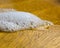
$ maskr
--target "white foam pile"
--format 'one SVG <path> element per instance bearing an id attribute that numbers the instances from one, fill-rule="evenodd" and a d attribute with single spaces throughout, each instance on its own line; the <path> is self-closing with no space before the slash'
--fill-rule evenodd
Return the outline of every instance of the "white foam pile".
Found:
<path id="1" fill-rule="evenodd" d="M 33 29 L 38 27 L 41 26 L 45 27 L 46 26 L 53 25 L 53 23 L 49 21 L 43 20 L 39 18 L 33 14 L 26 12 L 17 11 L 13 9 L 0 9 L 0 31 L 11 31 L 11 32 L 19 30 L 29 29 Z"/>

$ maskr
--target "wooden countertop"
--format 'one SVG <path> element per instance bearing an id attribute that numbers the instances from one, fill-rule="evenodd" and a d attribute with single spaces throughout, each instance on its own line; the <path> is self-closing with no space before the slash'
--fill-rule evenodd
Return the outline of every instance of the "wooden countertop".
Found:
<path id="1" fill-rule="evenodd" d="M 45 30 L 29 30 L 19 31 L 11 33 L 4 32 L 0 32 L 0 48 L 60 48 L 60 25 L 53 25 L 55 26 L 51 26 L 49 29 Z"/>
<path id="2" fill-rule="evenodd" d="M 11 33 L 4 32 L 0 32 L 0 48 L 60 48 L 60 25 L 54 25 L 56 26 L 52 26 L 47 30 L 29 30 L 19 31 Z M 60 24 L 60 6 L 58 6 L 54 4 L 52 4 L 49 2 L 48 1 L 52 1 L 54 0 L 49 0 L 47 1 L 43 0 L 5 0 L 7 1 L 3 0 L 0 0 L 0 8 L 13 8 L 20 11 L 30 12 L 34 14 L 43 19 L 52 21 L 53 22 L 55 23 L 53 24 Z"/>

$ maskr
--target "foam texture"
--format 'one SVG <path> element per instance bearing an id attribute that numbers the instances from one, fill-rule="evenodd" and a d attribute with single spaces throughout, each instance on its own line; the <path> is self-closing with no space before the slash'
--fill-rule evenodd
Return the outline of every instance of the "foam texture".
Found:
<path id="1" fill-rule="evenodd" d="M 10 31 L 11 32 L 19 30 L 29 29 L 33 29 L 41 26 L 45 27 L 46 26 L 53 25 L 53 23 L 49 21 L 43 20 L 35 15 L 27 12 L 17 11 L 13 9 L 0 9 L 0 31 Z"/>

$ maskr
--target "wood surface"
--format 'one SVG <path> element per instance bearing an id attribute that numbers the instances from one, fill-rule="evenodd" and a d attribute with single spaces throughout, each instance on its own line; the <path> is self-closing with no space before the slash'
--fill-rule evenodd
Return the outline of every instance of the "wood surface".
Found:
<path id="1" fill-rule="evenodd" d="M 11 33 L 7 32 L 1 32 L 0 30 L 0 48 L 60 48 L 60 9 L 60 5 L 57 4 L 53 1 L 55 0 L 0 0 L 0 8 L 13 8 L 19 11 L 23 11 L 32 13 L 45 20 L 47 20 L 51 21 L 55 24 L 59 24 L 59 25 L 55 25 L 48 28 L 50 29 L 44 30 L 36 30 L 38 29 L 34 30 L 27 30 L 19 31 Z"/>
<path id="2" fill-rule="evenodd" d="M 60 25 L 55 25 L 50 27 L 48 28 L 50 29 L 44 30 L 36 30 L 38 29 L 32 30 L 27 30 L 19 31 L 11 33 L 5 32 L 0 32 L 0 48 L 60 48 Z"/>

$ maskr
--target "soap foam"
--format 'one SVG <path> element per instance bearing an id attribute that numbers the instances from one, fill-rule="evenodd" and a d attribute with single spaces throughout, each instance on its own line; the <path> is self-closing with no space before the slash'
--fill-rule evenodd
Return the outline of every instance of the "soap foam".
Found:
<path id="1" fill-rule="evenodd" d="M 35 15 L 27 12 L 17 11 L 13 9 L 1 9 L 0 12 L 1 12 L 0 15 L 0 30 L 3 31 L 14 31 L 28 29 L 32 29 L 36 28 L 40 26 L 44 26 L 42 27 L 53 25 L 53 23 L 49 21 L 43 20 Z"/>

